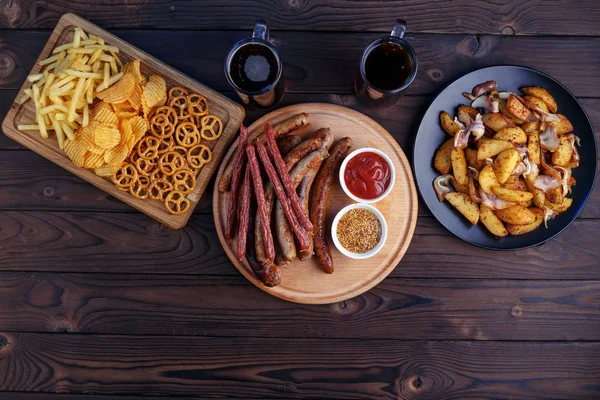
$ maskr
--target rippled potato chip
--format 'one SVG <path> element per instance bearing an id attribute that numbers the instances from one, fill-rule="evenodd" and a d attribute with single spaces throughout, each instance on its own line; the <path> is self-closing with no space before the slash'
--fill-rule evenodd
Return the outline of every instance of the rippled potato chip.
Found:
<path id="1" fill-rule="evenodd" d="M 135 87 L 136 81 L 135 77 L 131 73 L 127 73 L 116 83 L 109 88 L 102 91 L 97 94 L 98 97 L 106 102 L 111 104 L 120 103 L 127 101 L 131 96 Z"/>

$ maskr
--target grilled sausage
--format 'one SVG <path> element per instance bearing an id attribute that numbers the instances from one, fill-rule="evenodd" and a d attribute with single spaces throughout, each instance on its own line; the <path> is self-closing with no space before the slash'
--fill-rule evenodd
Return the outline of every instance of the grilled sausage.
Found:
<path id="1" fill-rule="evenodd" d="M 277 146 L 280 152 L 283 156 L 287 155 L 291 150 L 302 142 L 302 137 L 295 135 L 288 135 L 283 137 L 277 141 Z"/>
<path id="2" fill-rule="evenodd" d="M 348 153 L 352 145 L 352 138 L 346 137 L 335 144 L 328 159 L 322 165 L 315 179 L 315 186 L 312 193 L 310 203 L 310 212 L 311 220 L 315 228 L 314 235 L 314 247 L 321 269 L 326 273 L 331 274 L 334 270 L 333 260 L 327 239 L 326 226 L 326 206 L 329 190 L 332 185 L 334 180 L 335 172 Z"/>

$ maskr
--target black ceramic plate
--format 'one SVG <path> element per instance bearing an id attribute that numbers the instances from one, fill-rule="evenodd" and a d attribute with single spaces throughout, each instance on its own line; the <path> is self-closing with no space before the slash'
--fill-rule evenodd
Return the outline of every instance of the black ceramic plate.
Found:
<path id="1" fill-rule="evenodd" d="M 413 166 L 419 191 L 425 203 L 436 218 L 451 232 L 465 241 L 484 248 L 502 250 L 513 250 L 541 244 L 557 235 L 573 222 L 584 207 L 593 189 L 595 178 L 597 158 L 596 142 L 592 126 L 582 106 L 567 88 L 546 74 L 529 68 L 517 66 L 496 66 L 473 71 L 450 84 L 434 99 L 424 115 L 415 138 L 413 157 Z M 518 93 L 519 88 L 525 86 L 540 86 L 548 90 L 558 103 L 558 112 L 565 115 L 573 124 L 575 134 L 580 137 L 582 147 L 578 150 L 581 157 L 580 166 L 572 171 L 577 182 L 572 191 L 573 204 L 567 211 L 558 215 L 555 219 L 548 222 L 548 230 L 543 226 L 525 235 L 496 238 L 480 224 L 473 226 L 447 202 L 439 203 L 431 182 L 440 174 L 433 166 L 433 158 L 438 147 L 450 137 L 440 128 L 439 117 L 440 111 L 447 111 L 452 115 L 459 104 L 471 103 L 460 94 L 464 92 L 470 92 L 475 85 L 488 80 L 496 80 L 499 90 L 506 90 Z"/>

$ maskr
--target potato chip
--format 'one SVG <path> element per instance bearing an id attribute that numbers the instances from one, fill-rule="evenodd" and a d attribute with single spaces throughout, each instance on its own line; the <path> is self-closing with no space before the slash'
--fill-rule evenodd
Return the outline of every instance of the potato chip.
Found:
<path id="1" fill-rule="evenodd" d="M 105 89 L 97 94 L 98 97 L 108 103 L 122 103 L 130 98 L 135 86 L 136 81 L 134 76 L 131 74 L 125 74 L 119 81 L 112 86 L 107 89 Z"/>
<path id="2" fill-rule="evenodd" d="M 130 123 L 128 119 L 123 119 L 119 121 L 119 129 L 121 133 L 121 139 L 120 144 L 127 144 L 132 136 L 134 139 L 134 136 L 133 131 Z"/>
<path id="3" fill-rule="evenodd" d="M 142 117 L 138 116 L 131 118 L 129 121 L 131 125 L 133 132 L 134 135 L 136 139 L 135 140 L 136 143 L 144 136 L 148 129 L 148 125 L 146 121 Z"/>
<path id="4" fill-rule="evenodd" d="M 111 110 L 104 108 L 103 108 L 97 112 L 92 119 L 97 122 L 106 124 L 112 126 L 116 127 L 118 124 L 118 119 L 115 113 Z"/>
<path id="5" fill-rule="evenodd" d="M 76 166 L 81 167 L 83 166 L 84 158 L 87 152 L 86 148 L 80 140 L 73 140 L 67 139 L 64 143 L 64 150 L 68 157 Z"/>
<path id="6" fill-rule="evenodd" d="M 141 74 L 140 67 L 140 59 L 136 59 L 128 63 L 123 66 L 123 73 L 130 73 L 135 77 L 137 82 L 140 84 L 145 84 L 146 82 L 146 78 Z"/>
<path id="7" fill-rule="evenodd" d="M 96 114 L 100 112 L 101 110 L 105 109 L 112 112 L 113 110 L 110 104 L 103 101 L 99 101 L 96 105 L 95 104 L 91 110 L 91 115 L 92 120 L 94 119 Z"/>
<path id="8" fill-rule="evenodd" d="M 142 111 L 142 89 L 138 82 L 134 85 L 134 89 L 131 96 L 128 100 L 128 104 L 129 103 L 131 107 L 137 111 Z M 166 101 L 166 96 L 165 99 Z"/>
<path id="9" fill-rule="evenodd" d="M 93 141 L 95 145 L 102 148 L 109 149 L 114 147 L 118 145 L 120 141 L 121 136 L 120 131 L 116 127 L 94 121 L 93 121 L 91 125 L 93 132 Z"/>
<path id="10" fill-rule="evenodd" d="M 84 160 L 83 166 L 86 168 L 96 168 L 100 167 L 105 164 L 103 155 L 99 154 L 94 154 L 90 152 L 88 152 L 85 157 Z"/>
<path id="11" fill-rule="evenodd" d="M 112 176 L 119 168 L 119 166 L 116 166 L 106 164 L 102 166 L 94 169 L 94 173 L 99 176 L 104 177 L 112 177 Z"/>
<path id="12" fill-rule="evenodd" d="M 99 147 L 94 143 L 93 136 L 93 129 L 89 124 L 88 127 L 78 129 L 79 140 L 81 140 L 84 146 L 92 153 L 98 155 L 103 155 L 106 151 L 106 149 Z"/>
<path id="13" fill-rule="evenodd" d="M 120 110 L 115 112 L 116 115 L 119 120 L 124 119 L 129 119 L 138 115 L 138 112 L 136 111 L 132 111 Z"/>
<path id="14" fill-rule="evenodd" d="M 163 98 L 166 100 L 166 83 L 163 78 L 157 75 L 151 75 L 148 82 L 144 88 L 142 96 L 144 112 L 147 116 L 151 110 L 151 109 L 159 104 Z"/>
<path id="15" fill-rule="evenodd" d="M 129 152 L 126 145 L 120 143 L 119 145 L 107 151 L 104 155 L 104 160 L 107 164 L 115 166 L 120 166 L 123 161 L 127 158 Z"/>

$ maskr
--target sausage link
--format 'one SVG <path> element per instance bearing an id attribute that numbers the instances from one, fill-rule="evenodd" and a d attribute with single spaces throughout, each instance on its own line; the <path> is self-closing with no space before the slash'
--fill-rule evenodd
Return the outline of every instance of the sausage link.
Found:
<path id="1" fill-rule="evenodd" d="M 352 138 L 346 137 L 335 144 L 328 159 L 324 162 L 317 175 L 310 203 L 310 214 L 312 223 L 315 227 L 314 238 L 314 247 L 321 269 L 326 273 L 331 274 L 334 270 L 333 260 L 327 239 L 326 226 L 326 206 L 329 190 L 333 183 L 336 170 L 348 153 L 352 144 Z"/>
<path id="2" fill-rule="evenodd" d="M 245 152 L 238 152 L 235 157 L 234 168 L 231 186 L 231 194 L 229 200 L 226 225 L 224 235 L 227 243 L 230 244 L 231 242 L 235 218 L 236 205 L 238 194 L 239 183 L 242 175 Z M 242 125 L 240 129 L 240 135 L 239 142 L 243 149 L 246 144 L 248 136 L 248 129 Z"/>
<path id="3" fill-rule="evenodd" d="M 300 113 L 289 118 L 275 125 L 274 126 L 275 134 L 277 138 L 284 136 L 303 127 L 308 125 L 308 113 Z M 230 162 L 225 169 L 219 181 L 218 186 L 219 191 L 226 192 L 230 190 L 235 163 Z M 235 159 L 239 148 L 243 148 L 238 146 L 232 159 Z M 264 133 L 258 136 L 257 140 L 261 140 L 264 135 Z"/>
<path id="4" fill-rule="evenodd" d="M 282 259 L 284 263 L 291 262 L 296 256 L 296 247 L 294 241 L 293 231 L 290 226 L 286 218 L 280 201 L 277 201 L 275 208 L 275 234 L 276 240 L 282 253 Z M 322 162 L 329 155 L 326 149 L 320 149 L 311 153 L 307 156 L 291 170 L 290 174 L 294 187 L 298 186 L 304 177 L 310 174 L 316 174 Z M 299 250 L 302 252 L 312 251 L 312 243 L 311 236 L 309 233 L 309 245 L 306 249 L 302 248 Z"/>
<path id="5" fill-rule="evenodd" d="M 302 202 L 304 209 L 307 214 L 309 213 L 309 204 L 310 196 L 309 198 L 310 191 L 317 173 L 318 173 L 318 168 L 314 169 L 316 170 L 311 170 L 309 174 L 306 175 L 298 186 L 297 190 L 299 197 Z M 298 257 L 301 261 L 303 261 L 309 258 L 313 255 L 314 249 L 314 231 L 309 234 L 309 248 L 305 251 L 301 251 Z"/>
<path id="6" fill-rule="evenodd" d="M 307 233 L 297 219 L 286 195 L 285 191 L 274 167 L 269 158 L 267 150 L 264 144 L 259 142 L 255 145 L 259 156 L 270 180 L 274 187 L 277 198 L 281 201 L 286 217 L 291 225 L 292 229 L 300 244 L 300 248 L 306 248 L 309 246 Z M 266 219 L 262 219 L 263 224 L 267 222 Z"/>
<path id="7" fill-rule="evenodd" d="M 246 147 L 246 151 L 254 189 L 259 213 L 261 221 L 261 228 L 266 261 L 271 264 L 273 263 L 275 255 L 274 245 L 267 213 L 263 187 L 260 169 L 256 155 L 255 147 L 249 143 Z"/>
<path id="8" fill-rule="evenodd" d="M 333 140 L 333 136 L 328 128 L 322 128 L 313 133 L 310 137 L 290 151 L 286 156 L 284 160 L 289 171 L 310 153 L 320 148 L 329 147 Z M 266 261 L 266 256 L 262 236 L 261 222 L 258 214 L 255 219 L 255 224 L 257 228 L 255 231 L 255 243 L 257 258 L 260 261 Z M 271 219 L 275 196 L 274 190 L 272 185 L 269 181 L 265 187 L 265 195 L 268 220 L 270 225 Z"/>
<path id="9" fill-rule="evenodd" d="M 302 142 L 302 137 L 295 135 L 288 135 L 283 137 L 277 141 L 277 146 L 280 152 L 283 156 L 287 155 L 291 150 Z"/>
<path id="10" fill-rule="evenodd" d="M 244 178 L 242 185 L 239 218 L 239 226 L 237 248 L 237 255 L 240 262 L 244 258 L 247 246 L 248 229 L 250 209 L 251 192 L 250 183 L 250 169 L 246 167 Z"/>
<path id="11" fill-rule="evenodd" d="M 248 229 L 247 242 L 246 259 L 251 269 L 257 278 L 267 287 L 273 287 L 280 284 L 281 280 L 279 269 L 276 265 L 271 264 L 267 262 L 259 262 L 256 257 L 254 238 L 254 233 L 255 228 L 254 219 L 254 212 L 255 208 L 252 204 L 249 210 Z"/>

